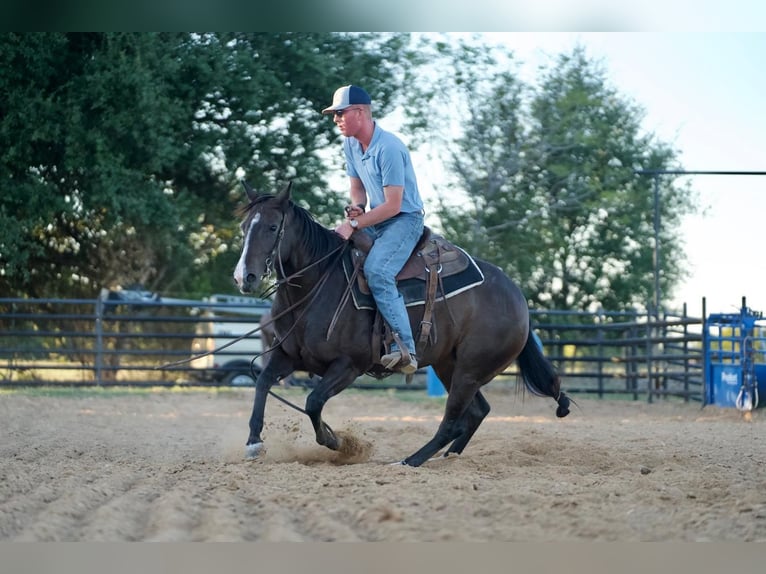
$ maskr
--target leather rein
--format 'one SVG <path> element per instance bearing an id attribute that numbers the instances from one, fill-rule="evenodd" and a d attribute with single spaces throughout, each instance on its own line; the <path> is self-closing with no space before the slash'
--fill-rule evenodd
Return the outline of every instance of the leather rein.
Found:
<path id="1" fill-rule="evenodd" d="M 331 264 L 322 276 L 306 295 L 276 315 L 272 316 L 270 320 L 226 343 L 213 350 L 178 361 L 161 365 L 158 369 L 181 365 L 218 352 L 262 330 L 264 326 L 271 325 L 278 319 L 293 311 L 308 300 L 307 304 L 281 339 L 277 340 L 267 349 L 255 355 L 251 360 L 250 367 L 252 372 L 255 360 L 271 352 L 281 344 L 294 330 L 298 322 L 305 314 L 310 306 L 316 299 L 330 276 L 333 266 Z M 338 263 L 350 245 L 349 241 L 345 241 L 328 253 L 292 274 L 286 276 L 281 256 L 281 246 L 284 233 L 286 216 L 283 215 L 278 234 L 274 245 L 266 259 L 266 265 L 261 280 L 267 277 L 274 271 L 275 264 L 278 260 L 282 279 L 277 280 L 274 284 L 262 294 L 263 298 L 270 296 L 282 285 L 289 285 L 290 281 L 301 276 L 309 269 L 337 254 L 334 263 Z M 305 410 L 269 389 L 268 393 L 285 404 L 306 415 Z"/>
<path id="2" fill-rule="evenodd" d="M 275 262 L 279 261 L 280 268 L 283 278 L 277 280 L 274 284 L 261 294 L 264 299 L 272 294 L 280 287 L 301 276 L 309 269 L 328 259 L 337 253 L 336 263 L 351 244 L 347 240 L 325 255 L 299 270 L 286 276 L 280 255 L 282 238 L 284 234 L 284 223 L 285 217 L 283 217 L 275 244 L 266 260 L 266 268 L 260 279 L 262 280 L 274 271 Z M 332 267 L 330 265 L 318 282 L 312 287 L 306 295 L 276 315 L 272 316 L 269 321 L 212 350 L 181 360 L 161 365 L 156 369 L 161 369 L 181 365 L 219 352 L 262 330 L 263 326 L 271 325 L 278 319 L 293 311 L 309 299 L 311 299 L 297 319 L 302 318 L 310 305 L 318 296 L 321 289 L 329 278 Z M 274 350 L 295 328 L 296 320 L 293 325 L 281 339 L 265 350 L 253 357 L 251 364 L 258 358 Z"/>

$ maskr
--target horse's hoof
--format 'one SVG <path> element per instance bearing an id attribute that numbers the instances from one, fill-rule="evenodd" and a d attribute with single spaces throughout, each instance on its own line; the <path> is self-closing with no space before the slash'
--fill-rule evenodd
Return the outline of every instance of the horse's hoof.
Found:
<path id="1" fill-rule="evenodd" d="M 254 443 L 246 445 L 245 455 L 246 459 L 256 459 L 265 452 L 265 446 L 263 442 Z"/>
<path id="2" fill-rule="evenodd" d="M 335 433 L 326 423 L 322 423 L 322 435 L 317 436 L 317 443 L 332 450 L 337 451 L 341 449 L 341 440 Z"/>

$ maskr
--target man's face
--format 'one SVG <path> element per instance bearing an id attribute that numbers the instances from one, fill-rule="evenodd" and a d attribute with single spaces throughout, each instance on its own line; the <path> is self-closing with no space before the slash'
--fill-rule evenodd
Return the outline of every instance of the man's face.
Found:
<path id="1" fill-rule="evenodd" d="M 342 110 L 334 111 L 333 120 L 343 135 L 347 137 L 352 137 L 357 133 L 362 121 L 363 116 L 361 107 L 351 106 Z"/>

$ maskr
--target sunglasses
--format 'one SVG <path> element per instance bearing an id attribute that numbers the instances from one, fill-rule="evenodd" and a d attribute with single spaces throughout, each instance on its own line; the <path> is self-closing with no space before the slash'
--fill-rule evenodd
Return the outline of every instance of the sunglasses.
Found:
<path id="1" fill-rule="evenodd" d="M 344 116 L 343 115 L 350 111 L 357 110 L 361 109 L 362 108 L 354 107 L 351 107 L 343 109 L 339 110 L 336 110 L 333 112 L 334 116 L 339 118 Z"/>

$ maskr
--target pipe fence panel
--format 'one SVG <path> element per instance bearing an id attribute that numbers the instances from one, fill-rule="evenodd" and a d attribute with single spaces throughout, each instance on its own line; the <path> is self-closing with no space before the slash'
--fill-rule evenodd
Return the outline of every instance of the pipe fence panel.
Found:
<path id="1" fill-rule="evenodd" d="M 232 296 L 216 296 L 204 301 L 113 297 L 111 292 L 93 300 L 39 299 L 0 299 L 0 388 L 25 385 L 109 385 L 146 386 L 205 385 L 252 385 L 261 367 L 261 344 L 258 321 L 268 307 L 268 301 Z M 702 319 L 666 314 L 661 318 L 628 312 L 606 312 L 532 311 L 532 324 L 546 355 L 558 369 L 567 392 L 653 401 L 661 397 L 679 397 L 687 401 L 704 399 L 704 365 L 702 347 Z M 402 388 L 398 376 L 368 385 L 360 380 L 356 387 Z M 512 366 L 500 379 L 512 385 L 516 372 Z M 426 388 L 425 372 L 409 388 Z"/>
<path id="2" fill-rule="evenodd" d="M 532 315 L 533 327 L 540 337 L 546 355 L 558 369 L 568 391 L 603 396 L 625 396 L 635 399 L 643 398 L 650 402 L 661 396 L 674 396 L 689 400 L 702 400 L 704 393 L 704 367 L 701 330 L 702 320 L 684 315 L 666 314 L 659 319 L 647 314 L 620 312 L 603 312 L 595 313 L 560 311 L 534 311 Z"/>
<path id="3" fill-rule="evenodd" d="M 251 383 L 260 370 L 261 335 L 257 331 L 239 342 L 239 337 L 258 329 L 260 316 L 269 307 L 258 300 L 237 303 L 214 301 L 183 302 L 146 300 L 129 300 L 101 297 L 95 300 L 29 299 L 0 299 L 0 385 L 42 384 L 169 386 L 181 384 L 235 384 L 239 376 L 243 384 Z M 225 345 L 229 347 L 204 357 L 193 358 Z"/>

